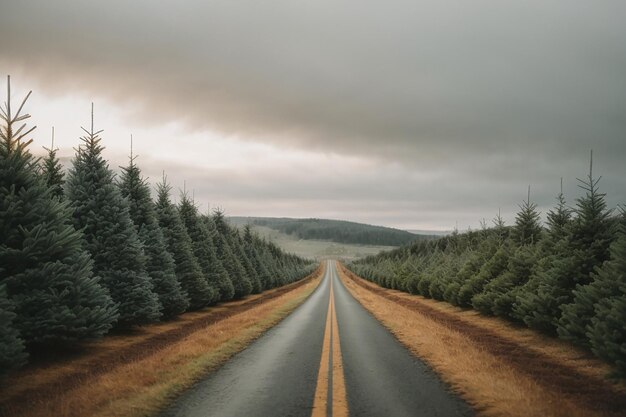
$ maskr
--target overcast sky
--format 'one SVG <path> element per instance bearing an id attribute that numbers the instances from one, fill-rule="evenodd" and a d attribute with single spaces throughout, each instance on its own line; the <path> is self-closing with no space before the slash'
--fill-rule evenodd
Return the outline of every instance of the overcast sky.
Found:
<path id="1" fill-rule="evenodd" d="M 199 205 L 221 206 L 231 215 L 337 218 L 412 229 L 443 229 L 477 227 L 481 218 L 491 219 L 500 209 L 510 224 L 529 184 L 545 217 L 564 176 L 566 197 L 572 205 L 580 193 L 575 179 L 587 175 L 589 150 L 594 148 L 594 166 L 610 206 L 626 202 L 626 2 L 567 0 L 305 1 L 108 1 L 104 2 L 19 0 L 0 4 L 0 75 L 11 74 L 15 96 L 34 90 L 28 109 L 37 127 L 33 152 L 49 144 L 51 126 L 56 126 L 56 142 L 65 163 L 70 161 L 83 125 L 88 126 L 90 101 L 96 102 L 96 128 L 103 129 L 106 154 L 114 168 L 126 163 L 131 132 L 142 170 L 155 183 L 164 169 L 174 186 L 192 190 Z"/>

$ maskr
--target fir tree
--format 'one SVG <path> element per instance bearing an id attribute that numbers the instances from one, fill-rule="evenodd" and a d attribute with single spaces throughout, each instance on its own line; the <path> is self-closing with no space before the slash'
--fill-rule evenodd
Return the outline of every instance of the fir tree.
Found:
<path id="1" fill-rule="evenodd" d="M 607 210 L 604 193 L 599 193 L 598 184 L 601 178 L 594 179 L 592 169 L 593 158 L 591 158 L 589 174 L 586 180 L 580 180 L 580 186 L 586 193 L 584 197 L 578 199 L 575 211 L 577 216 L 573 223 L 569 240 L 569 246 L 571 254 L 563 268 L 556 271 L 559 275 L 559 284 L 568 289 L 574 289 L 573 293 L 567 299 L 570 303 L 560 305 L 562 314 L 558 322 L 557 331 L 560 337 L 579 345 L 588 347 L 589 343 L 586 332 L 594 313 L 594 305 L 604 296 L 601 284 L 588 288 L 591 282 L 593 271 L 610 258 L 609 248 L 614 236 L 613 224 L 610 220 L 611 210 Z"/>
<path id="2" fill-rule="evenodd" d="M 23 340 L 19 336 L 19 332 L 14 328 L 13 323 L 15 317 L 13 304 L 7 297 L 5 285 L 0 284 L 0 377 L 8 370 L 22 366 L 26 361 L 27 356 Z"/>
<path id="3" fill-rule="evenodd" d="M 559 300 L 552 295 L 558 292 L 558 288 L 550 287 L 547 283 L 546 278 L 558 260 L 566 255 L 566 239 L 572 218 L 572 211 L 567 207 L 563 192 L 563 182 L 562 178 L 560 192 L 557 197 L 557 204 L 555 208 L 550 210 L 547 215 L 548 231 L 546 237 L 539 242 L 537 258 L 537 264 L 529 280 L 516 293 L 516 300 L 513 307 L 512 316 L 518 321 L 522 321 L 529 327 L 545 332 L 550 333 L 554 331 L 553 317 L 558 305 Z"/>
<path id="4" fill-rule="evenodd" d="M 519 205 L 520 211 L 517 213 L 516 220 L 512 235 L 513 240 L 519 245 L 535 244 L 539 240 L 542 230 L 540 223 L 540 215 L 535 208 L 537 208 L 536 204 L 530 202 L 530 185 L 528 188 L 528 199 Z"/>
<path id="5" fill-rule="evenodd" d="M 622 222 L 618 237 L 611 246 L 611 259 L 598 270 L 593 283 L 587 291 L 587 297 L 597 300 L 594 306 L 594 316 L 591 320 L 586 333 L 590 341 L 591 348 L 596 355 L 615 365 L 620 376 L 626 376 L 626 328 L 624 324 L 626 320 L 626 225 Z M 626 219 L 625 212 L 622 220 Z"/>
<path id="6" fill-rule="evenodd" d="M 491 314 L 491 304 L 487 298 L 487 296 L 484 292 L 486 286 L 506 271 L 510 257 L 514 250 L 510 240 L 506 239 L 501 245 L 494 254 L 481 268 L 478 274 L 467 282 L 467 288 L 463 294 L 465 298 L 467 292 L 473 292 L 471 303 L 472 307 L 485 314 Z"/>
<path id="7" fill-rule="evenodd" d="M 463 285 L 470 279 L 479 273 L 480 269 L 485 262 L 485 252 L 479 249 L 474 251 L 469 252 L 463 264 L 461 265 L 454 281 L 449 284 L 444 293 L 443 298 L 448 302 L 454 305 L 459 305 L 459 293 Z"/>
<path id="8" fill-rule="evenodd" d="M 477 309 L 486 314 L 493 314 L 511 319 L 515 317 L 513 309 L 520 287 L 527 283 L 533 272 L 537 261 L 535 247 L 540 238 L 542 231 L 539 220 L 540 216 L 536 209 L 536 204 L 530 202 L 530 186 L 527 199 L 519 205 L 520 209 L 516 216 L 516 222 L 511 234 L 511 239 L 518 246 L 513 251 L 508 261 L 506 270 L 491 281 L 485 286 L 483 293 L 475 297 L 473 304 Z"/>
<path id="9" fill-rule="evenodd" d="M 219 258 L 214 244 L 215 240 L 216 228 L 211 217 L 209 214 L 200 216 L 200 220 L 204 225 L 208 235 L 202 237 L 207 240 L 207 247 L 209 248 L 210 264 L 213 270 L 213 274 L 217 274 L 216 280 L 220 295 L 220 301 L 227 301 L 233 299 L 235 290 L 231 279 Z"/>
<path id="10" fill-rule="evenodd" d="M 92 108 L 91 128 L 82 139 L 82 143 L 79 147 L 68 175 L 66 186 L 67 196 L 74 210 L 73 218 L 75 227 L 84 231 L 86 248 L 94 259 L 94 272 L 102 278 L 102 283 L 108 288 L 113 299 L 118 305 L 120 326 L 138 325 L 153 322 L 161 316 L 161 306 L 145 267 L 146 259 L 143 248 L 131 219 L 127 200 L 123 198 L 114 181 L 114 175 L 102 155 L 103 148 L 100 144 L 100 132 L 95 132 L 93 126 L 93 105 Z"/>
<path id="11" fill-rule="evenodd" d="M 252 285 L 240 261 L 233 251 L 230 240 L 231 234 L 230 228 L 224 218 L 223 212 L 215 209 L 213 218 L 216 228 L 216 232 L 214 236 L 214 241 L 217 255 L 220 260 L 227 271 L 232 281 L 234 289 L 234 298 L 241 298 L 251 293 L 252 289 Z"/>
<path id="12" fill-rule="evenodd" d="M 264 289 L 255 268 L 244 247 L 244 243 L 238 230 L 234 229 L 232 232 L 231 242 L 236 255 L 239 258 L 247 276 L 252 286 L 251 293 L 258 294 Z"/>
<path id="13" fill-rule="evenodd" d="M 268 288 L 276 288 L 279 284 L 279 279 L 278 281 L 279 272 L 277 268 L 275 260 L 273 259 L 269 245 L 265 240 L 258 248 L 260 262 L 267 271 L 269 275 L 268 281 Z"/>
<path id="14" fill-rule="evenodd" d="M 547 221 L 551 243 L 555 243 L 566 237 L 567 233 L 567 228 L 571 221 L 572 217 L 572 211 L 567 207 L 563 192 L 563 179 L 561 178 L 560 192 L 557 197 L 557 206 L 548 212 L 547 217 Z"/>
<path id="15" fill-rule="evenodd" d="M 123 167 L 119 185 L 122 196 L 128 200 L 130 216 L 138 231 L 138 236 L 143 245 L 146 258 L 146 270 L 152 281 L 156 293 L 163 308 L 163 318 L 170 318 L 184 312 L 189 306 L 189 301 L 176 276 L 174 260 L 172 256 L 168 251 L 164 236 L 157 219 L 155 207 L 150 194 L 150 188 L 145 179 L 142 178 L 140 169 L 135 162 L 135 158 L 132 154 L 132 144 L 129 166 Z"/>
<path id="16" fill-rule="evenodd" d="M 177 210 L 170 200 L 170 193 L 171 187 L 167 182 L 164 174 L 162 182 L 157 185 L 157 200 L 156 207 L 158 222 L 164 234 L 168 250 L 174 258 L 177 278 L 190 300 L 190 308 L 195 309 L 203 308 L 211 303 L 214 298 L 214 293 L 203 276 L 201 268 L 193 252 L 192 242 L 188 234 Z"/>
<path id="17" fill-rule="evenodd" d="M 470 307 L 474 296 L 481 293 L 485 285 L 505 270 L 510 252 L 510 245 L 508 241 L 505 241 L 506 235 L 506 228 L 499 212 L 494 221 L 495 227 L 486 238 L 485 242 L 480 251 L 480 255 L 485 261 L 478 272 L 462 283 L 457 296 L 458 305 L 464 307 Z"/>
<path id="18" fill-rule="evenodd" d="M 14 326 L 28 345 L 67 344 L 79 339 L 98 337 L 106 333 L 117 318 L 116 309 L 105 289 L 100 286 L 92 271 L 92 262 L 82 246 L 82 235 L 70 225 L 71 211 L 66 203 L 52 197 L 51 192 L 36 173 L 36 161 L 26 148 L 32 141 L 24 139 L 34 128 L 16 127 L 17 123 L 31 117 L 21 113 L 28 95 L 14 115 L 11 108 L 9 83 L 9 96 L 1 115 L 4 125 L 0 131 L 0 283 L 4 283 L 9 298 L 15 306 Z"/>
<path id="19" fill-rule="evenodd" d="M 203 275 L 213 294 L 212 303 L 220 301 L 222 295 L 220 289 L 220 279 L 219 268 L 215 261 L 216 259 L 211 237 L 205 223 L 200 220 L 197 208 L 193 202 L 184 191 L 181 196 L 181 200 L 178 209 L 182 221 L 191 239 L 193 252 L 197 260 L 202 271 Z M 228 296 L 228 290 L 226 290 L 224 295 Z"/>
<path id="20" fill-rule="evenodd" d="M 261 289 L 261 291 L 271 288 L 271 278 L 270 273 L 263 261 L 259 252 L 259 247 L 261 246 L 261 242 L 253 235 L 249 223 L 244 227 L 243 242 L 245 253 L 251 261 L 255 269 L 255 273 L 258 278 Z"/>
<path id="21" fill-rule="evenodd" d="M 62 166 L 56 154 L 58 149 L 54 147 L 54 126 L 52 129 L 52 143 L 50 148 L 44 148 L 47 152 L 47 154 L 42 161 L 41 168 L 41 174 L 46 185 L 51 191 L 51 195 L 58 198 L 62 198 L 64 193 L 63 189 L 64 181 L 64 174 Z"/>
<path id="22" fill-rule="evenodd" d="M 513 308 L 519 288 L 527 282 L 531 276 L 536 263 L 536 254 L 535 245 L 524 245 L 517 248 L 508 260 L 507 268 L 501 274 L 486 285 L 482 294 L 476 297 L 473 301 L 479 311 L 488 314 L 493 314 L 505 318 L 514 319 L 515 317 L 512 313 Z"/>

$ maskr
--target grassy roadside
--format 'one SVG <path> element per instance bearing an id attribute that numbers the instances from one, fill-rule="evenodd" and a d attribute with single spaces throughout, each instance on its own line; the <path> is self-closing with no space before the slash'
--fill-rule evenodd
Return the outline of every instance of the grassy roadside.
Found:
<path id="1" fill-rule="evenodd" d="M 400 292 L 381 288 L 356 276 L 341 265 L 340 277 L 354 297 L 391 331 L 410 350 L 426 362 L 482 416 L 619 416 L 626 407 L 626 388 L 609 382 L 604 376 L 611 370 L 608 366 L 589 355 L 566 344 L 525 329 L 518 328 L 499 319 L 480 316 L 475 311 L 465 311 L 447 304 Z"/>
<path id="2" fill-rule="evenodd" d="M 238 301 L 183 315 L 178 321 L 145 327 L 132 334 L 111 336 L 90 344 L 74 356 L 45 363 L 35 364 L 9 377 L 0 390 L 0 416 L 148 416 L 153 415 L 194 382 L 238 352 L 285 317 L 306 299 L 320 282 L 323 272 L 321 267 L 311 276 L 304 280 Z"/>

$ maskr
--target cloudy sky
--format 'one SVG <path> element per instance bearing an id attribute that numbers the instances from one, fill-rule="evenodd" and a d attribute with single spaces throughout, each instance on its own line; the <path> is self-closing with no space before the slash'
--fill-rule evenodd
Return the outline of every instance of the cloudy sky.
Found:
<path id="1" fill-rule="evenodd" d="M 626 1 L 539 0 L 333 1 L 328 0 L 222 1 L 17 1 L 0 4 L 0 75 L 11 74 L 15 96 L 34 90 L 28 109 L 37 128 L 33 150 L 49 144 L 51 126 L 56 126 L 56 143 L 65 162 L 70 162 L 82 125 L 88 125 L 90 102 L 96 102 L 96 128 L 104 129 L 104 143 L 112 168 L 126 163 L 131 132 L 142 170 L 155 183 L 164 169 L 174 186 L 192 190 L 199 205 L 221 206 L 231 215 L 338 218 L 412 229 L 443 229 L 477 227 L 481 218 L 491 219 L 500 207 L 510 224 L 528 186 L 544 214 L 558 193 L 560 178 L 564 176 L 566 197 L 571 202 L 580 195 L 575 178 L 587 175 L 589 150 L 594 148 L 594 167 L 611 207 L 626 200 Z"/>

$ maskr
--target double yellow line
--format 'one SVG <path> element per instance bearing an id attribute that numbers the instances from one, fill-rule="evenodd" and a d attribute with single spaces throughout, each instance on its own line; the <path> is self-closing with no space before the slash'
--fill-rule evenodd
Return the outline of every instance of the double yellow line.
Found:
<path id="1" fill-rule="evenodd" d="M 340 340 L 334 303 L 334 295 L 332 281 L 331 277 L 329 302 L 321 359 L 312 412 L 312 417 L 348 417 L 348 409 L 342 360 L 340 344 Z"/>

